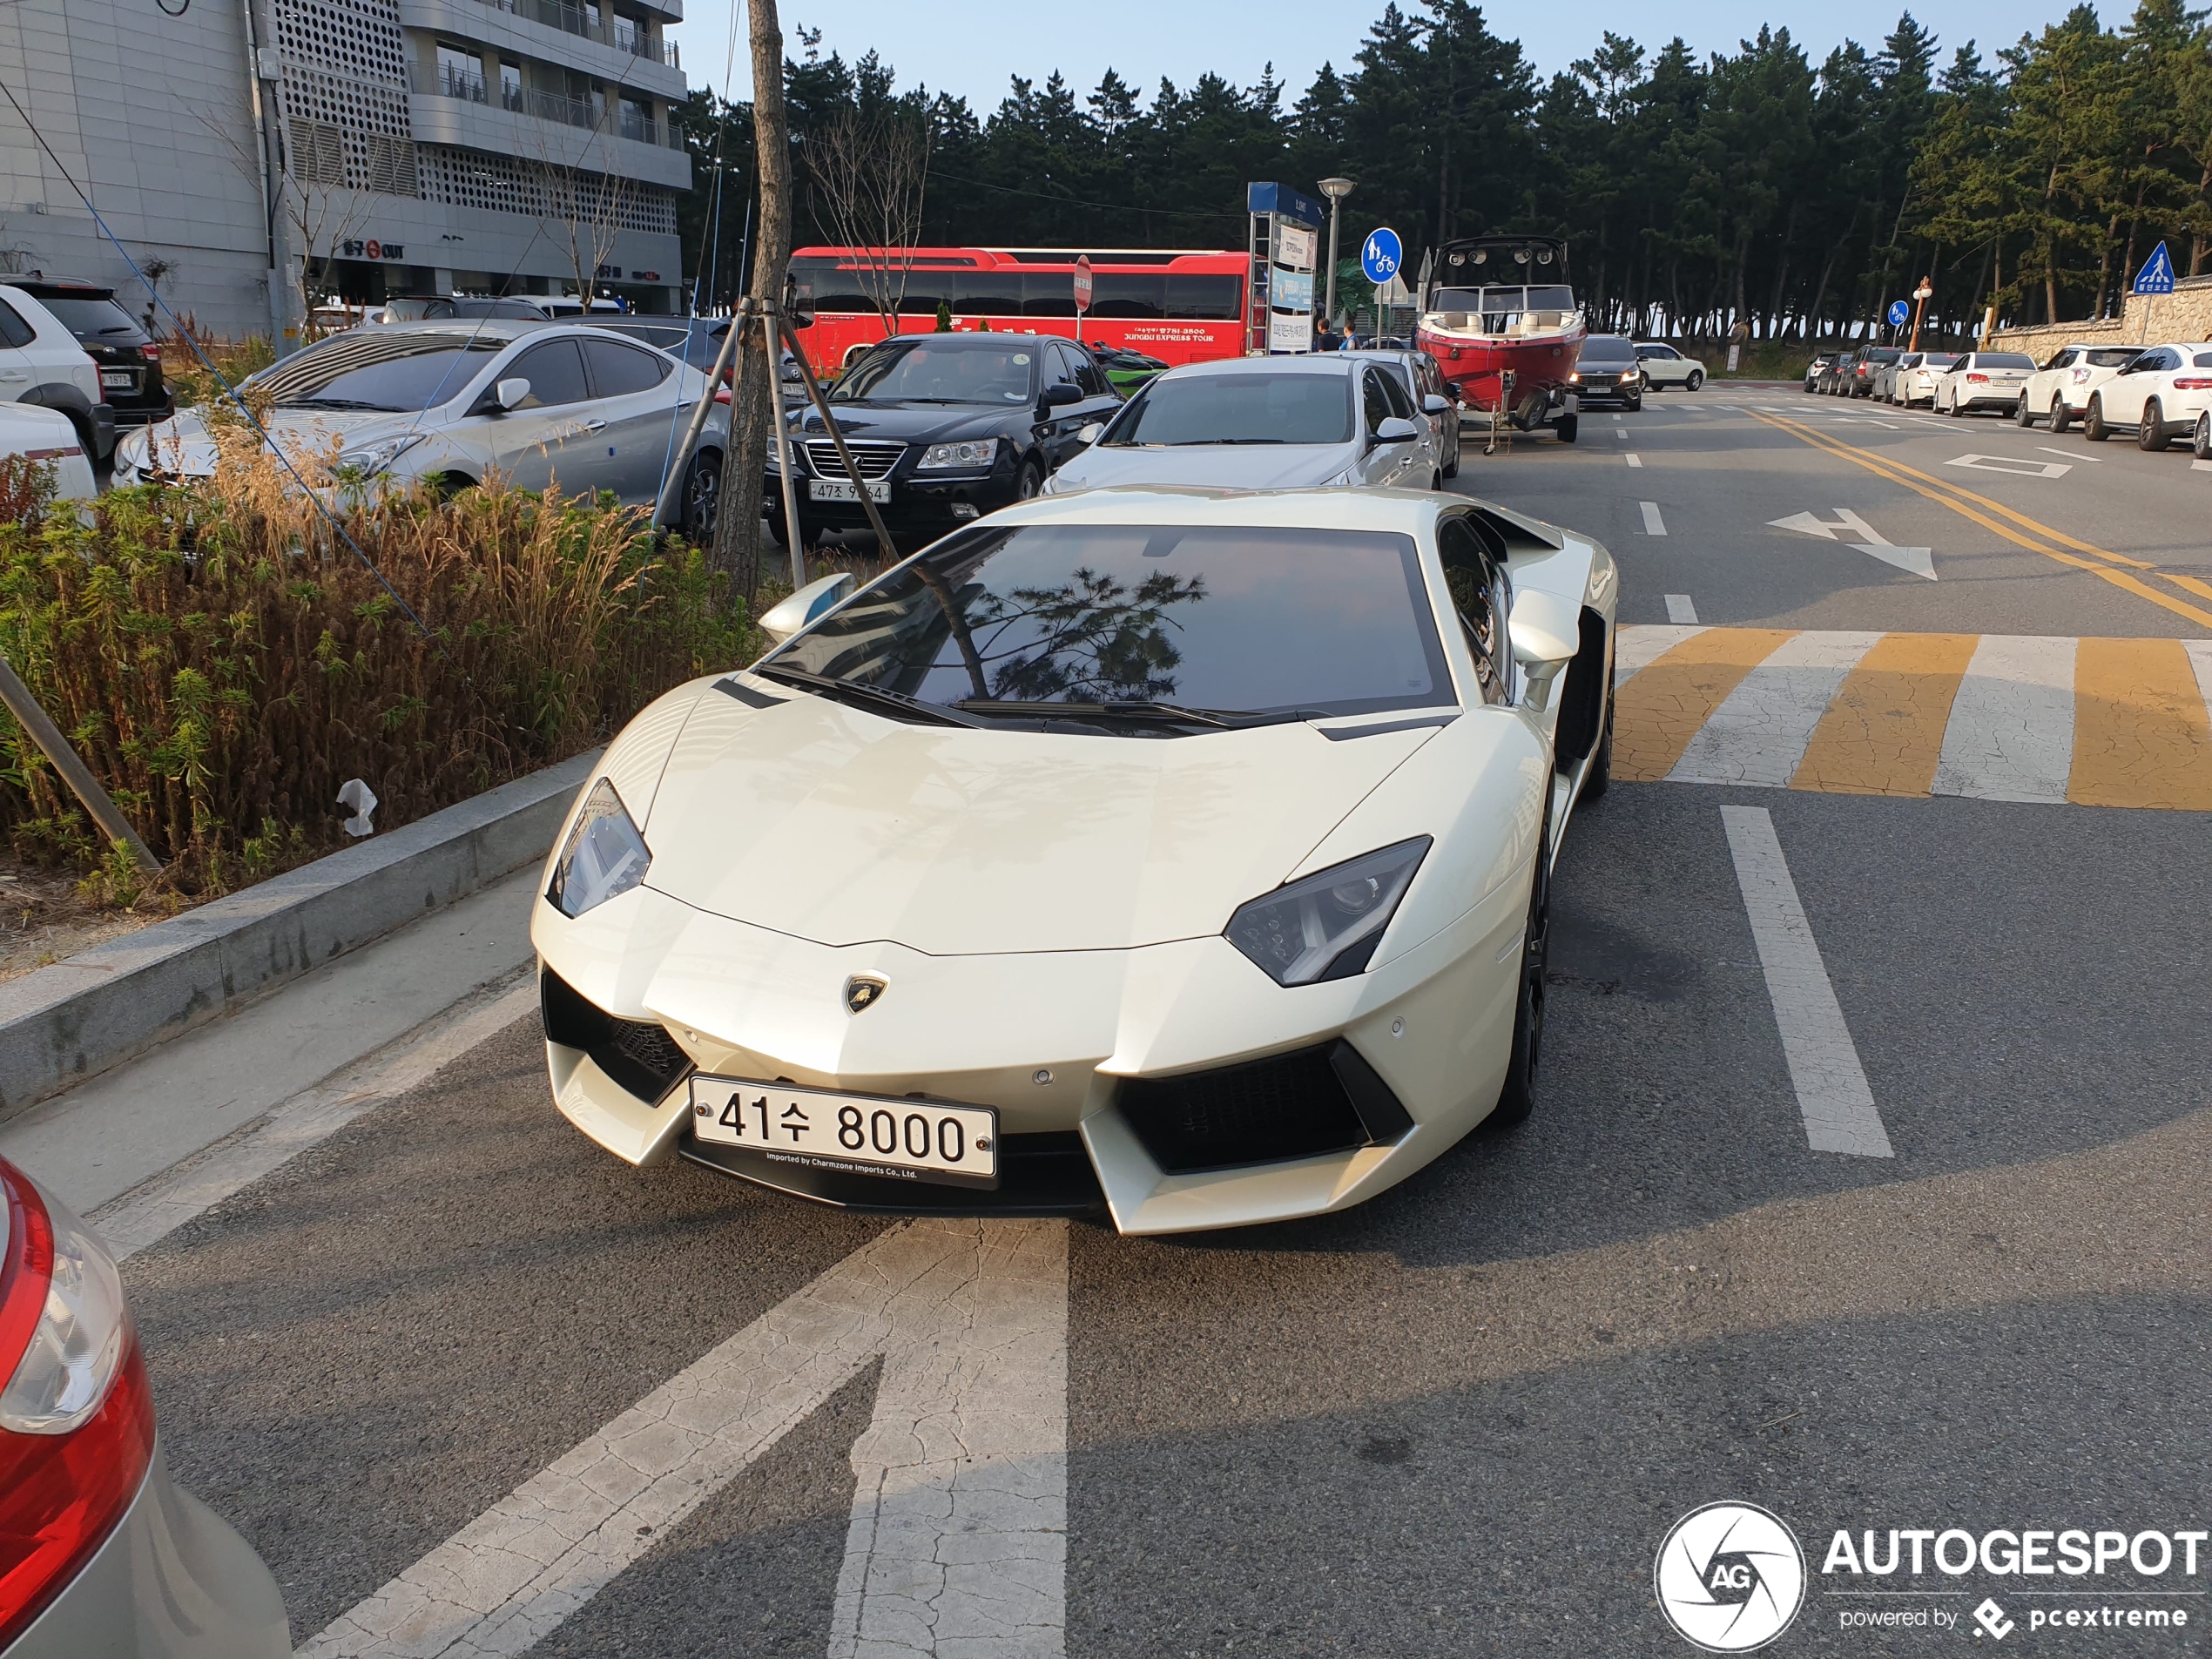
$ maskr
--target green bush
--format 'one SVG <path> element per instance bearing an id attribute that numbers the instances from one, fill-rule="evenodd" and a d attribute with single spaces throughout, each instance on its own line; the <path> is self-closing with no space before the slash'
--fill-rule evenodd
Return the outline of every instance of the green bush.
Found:
<path id="1" fill-rule="evenodd" d="M 0 478 L 0 510 L 20 509 L 0 525 L 0 648 L 167 867 L 162 880 L 184 894 L 222 892 L 343 844 L 337 788 L 358 775 L 378 794 L 377 830 L 388 830 L 604 741 L 647 700 L 688 678 L 749 660 L 757 646 L 749 618 L 698 550 L 657 536 L 644 509 L 495 487 L 467 489 L 448 501 L 422 491 L 347 507 L 341 522 L 428 630 L 427 637 L 268 456 L 231 433 L 215 479 L 202 486 L 111 491 L 86 515 L 57 511 L 16 480 Z M 0 711 L 0 829 L 24 856 L 99 873 L 106 859 L 94 828 L 26 733 Z"/>

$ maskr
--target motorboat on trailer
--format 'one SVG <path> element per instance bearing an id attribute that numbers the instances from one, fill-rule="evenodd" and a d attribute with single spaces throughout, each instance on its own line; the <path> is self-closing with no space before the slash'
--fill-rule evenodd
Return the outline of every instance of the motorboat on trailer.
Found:
<path id="1" fill-rule="evenodd" d="M 1416 343 L 1433 356 L 1462 405 L 1527 431 L 1549 426 L 1564 442 L 1577 436 L 1579 408 L 1573 378 L 1587 330 L 1568 277 L 1566 242 L 1559 239 L 1534 236 L 1488 236 L 1454 240 L 1440 247 L 1422 301 Z"/>

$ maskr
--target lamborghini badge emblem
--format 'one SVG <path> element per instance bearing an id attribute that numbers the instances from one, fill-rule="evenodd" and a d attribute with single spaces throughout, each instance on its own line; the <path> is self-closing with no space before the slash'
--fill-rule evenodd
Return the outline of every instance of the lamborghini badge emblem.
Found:
<path id="1" fill-rule="evenodd" d="M 887 988 L 887 981 L 880 976 L 864 974 L 848 977 L 844 988 L 844 1000 L 849 1013 L 856 1015 L 874 1005 Z"/>

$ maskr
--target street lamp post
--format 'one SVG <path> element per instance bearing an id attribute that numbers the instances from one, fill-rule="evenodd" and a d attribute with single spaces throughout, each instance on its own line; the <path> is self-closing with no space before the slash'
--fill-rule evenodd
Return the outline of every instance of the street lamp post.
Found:
<path id="1" fill-rule="evenodd" d="M 1336 312 L 1336 287 L 1339 251 L 1339 208 L 1341 202 L 1353 189 L 1355 182 L 1339 176 L 1319 180 L 1318 188 L 1331 201 L 1328 263 L 1324 314 L 1332 326 Z"/>

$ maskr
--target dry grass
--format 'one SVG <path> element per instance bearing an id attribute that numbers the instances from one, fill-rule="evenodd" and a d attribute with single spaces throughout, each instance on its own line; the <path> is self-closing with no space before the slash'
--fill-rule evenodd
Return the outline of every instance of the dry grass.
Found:
<path id="1" fill-rule="evenodd" d="M 750 621 L 696 550 L 656 536 L 643 509 L 490 487 L 442 502 L 426 492 L 363 502 L 360 489 L 336 489 L 343 529 L 377 563 L 395 598 L 241 425 L 222 431 L 218 475 L 206 487 L 123 489 L 101 497 L 91 524 L 37 505 L 0 525 L 0 646 L 167 867 L 154 889 L 201 897 L 258 880 L 343 843 L 339 786 L 359 776 L 378 794 L 377 829 L 394 827 L 602 741 L 651 697 L 692 675 L 746 660 L 754 648 Z M 82 811 L 20 728 L 0 713 L 0 831 L 28 860 L 88 873 L 88 890 L 110 902 L 132 903 L 146 885 L 115 850 L 102 847 Z M 328 482 L 314 457 L 300 458 L 310 482 Z"/>

